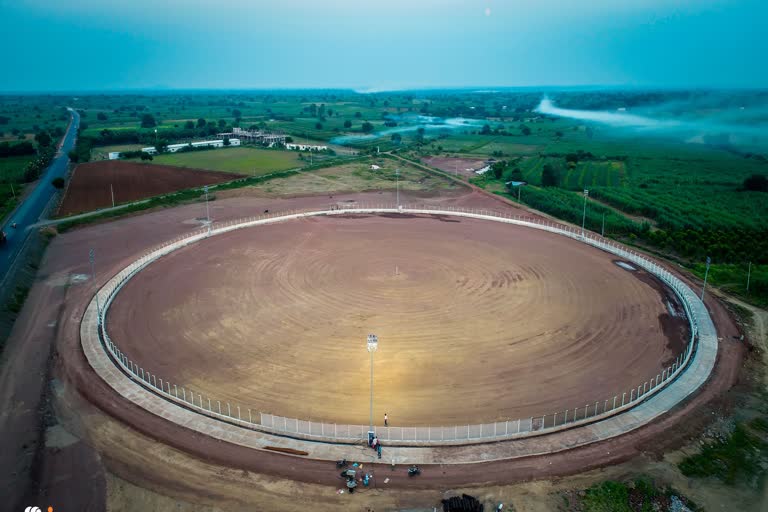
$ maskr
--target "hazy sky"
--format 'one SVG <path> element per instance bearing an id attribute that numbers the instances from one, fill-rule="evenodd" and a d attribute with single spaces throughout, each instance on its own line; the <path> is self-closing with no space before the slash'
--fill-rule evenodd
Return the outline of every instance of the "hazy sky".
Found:
<path id="1" fill-rule="evenodd" d="M 373 90 L 425 87 L 581 85 L 768 87 L 768 0 L 270 0 L 0 0 L 0 39 L 3 61 L 0 83 L 1 91 L 43 91 L 154 88 L 328 88 L 337 87 Z"/>

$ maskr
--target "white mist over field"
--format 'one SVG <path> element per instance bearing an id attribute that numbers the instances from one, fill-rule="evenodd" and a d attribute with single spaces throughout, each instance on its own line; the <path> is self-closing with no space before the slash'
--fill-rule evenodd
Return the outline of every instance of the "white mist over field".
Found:
<path id="1" fill-rule="evenodd" d="M 677 124 L 669 121 L 662 121 L 646 117 L 620 112 L 596 111 L 567 109 L 556 107 L 551 100 L 545 97 L 541 101 L 535 110 L 536 112 L 553 116 L 570 118 L 580 120 L 596 122 L 618 127 L 631 127 L 642 128 L 659 127 L 663 125 L 672 126 Z"/>
<path id="2" fill-rule="evenodd" d="M 330 142 L 334 144 L 343 145 L 389 137 L 396 133 L 403 134 L 416 132 L 419 128 L 423 128 L 426 132 L 438 130 L 443 131 L 456 131 L 462 129 L 476 129 L 484 124 L 483 120 L 464 118 L 442 118 L 433 116 L 413 115 L 407 116 L 391 115 L 386 118 L 398 122 L 398 126 L 379 131 L 369 134 L 351 134 L 334 137 Z"/>
<path id="3" fill-rule="evenodd" d="M 614 111 L 569 109 L 558 107 L 550 98 L 544 97 L 534 111 L 546 115 L 566 118 L 604 125 L 635 134 L 671 136 L 695 143 L 700 142 L 711 136 L 718 136 L 722 140 L 734 144 L 750 144 L 765 143 L 765 138 L 768 133 L 768 106 L 763 101 L 740 107 L 713 105 L 704 100 L 677 101 L 655 105 L 646 105 L 632 109 L 632 114 L 623 109 Z"/>

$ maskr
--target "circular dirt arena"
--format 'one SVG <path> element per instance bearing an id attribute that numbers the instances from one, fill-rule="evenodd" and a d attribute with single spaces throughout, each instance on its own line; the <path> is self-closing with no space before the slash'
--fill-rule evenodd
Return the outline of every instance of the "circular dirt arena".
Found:
<path id="1" fill-rule="evenodd" d="M 530 228 L 466 218 L 393 214 L 316 217 L 238 230 L 182 248 L 154 262 L 128 282 L 109 308 L 107 324 L 111 337 L 127 355 L 150 372 L 200 394 L 276 415 L 339 423 L 368 424 L 370 363 L 365 343 L 367 333 L 379 335 L 379 349 L 375 355 L 375 423 L 382 424 L 385 411 L 394 426 L 466 424 L 540 416 L 609 399 L 656 375 L 681 351 L 687 336 L 687 323 L 673 294 L 645 271 L 622 268 L 614 256 L 568 238 Z"/>

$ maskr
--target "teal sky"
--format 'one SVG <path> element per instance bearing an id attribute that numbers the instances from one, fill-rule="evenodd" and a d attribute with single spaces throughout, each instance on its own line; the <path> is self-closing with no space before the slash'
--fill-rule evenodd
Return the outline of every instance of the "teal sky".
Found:
<path id="1" fill-rule="evenodd" d="M 1 91 L 89 91 L 152 88 L 352 88 L 362 90 L 384 90 L 429 87 L 474 87 L 606 85 L 669 87 L 768 87 L 768 2 L 761 0 L 330 0 L 326 1 L 270 0 L 185 0 L 0 0 L 0 41 L 4 50 L 0 87 Z"/>

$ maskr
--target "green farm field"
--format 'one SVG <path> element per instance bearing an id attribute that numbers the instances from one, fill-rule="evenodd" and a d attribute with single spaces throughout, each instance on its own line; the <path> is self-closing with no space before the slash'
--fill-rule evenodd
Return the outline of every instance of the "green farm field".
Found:
<path id="1" fill-rule="evenodd" d="M 299 158 L 299 154 L 294 152 L 276 150 L 258 149 L 247 147 L 235 147 L 201 151 L 197 151 L 157 155 L 151 163 L 234 173 L 255 176 L 266 174 L 271 172 L 301 167 L 303 163 Z"/>

